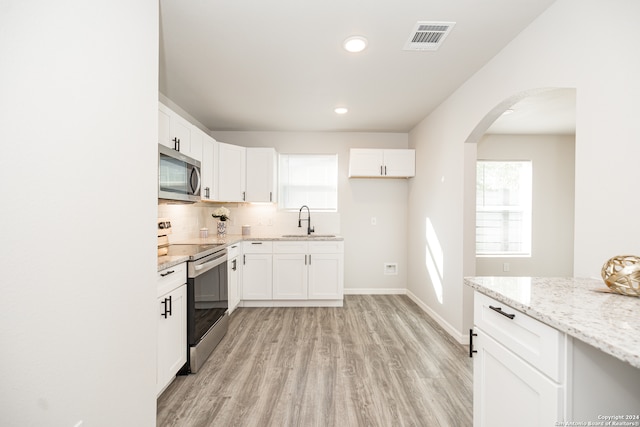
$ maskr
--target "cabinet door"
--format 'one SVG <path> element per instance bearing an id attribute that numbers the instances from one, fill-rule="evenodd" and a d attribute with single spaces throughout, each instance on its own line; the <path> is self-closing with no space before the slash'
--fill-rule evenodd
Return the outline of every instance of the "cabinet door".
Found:
<path id="1" fill-rule="evenodd" d="M 175 113 L 171 114 L 171 139 L 173 143 L 177 138 L 178 144 L 176 147 L 180 152 L 190 156 L 191 150 L 191 135 L 192 125 L 187 121 Z"/>
<path id="2" fill-rule="evenodd" d="M 309 262 L 308 266 L 309 274 L 308 298 L 321 300 L 324 299 L 342 299 L 344 282 L 343 274 L 343 254 L 329 253 L 311 253 L 309 256 Z"/>
<path id="3" fill-rule="evenodd" d="M 190 128 L 190 144 L 187 146 L 182 146 L 181 142 L 181 151 L 182 153 L 199 161 L 202 162 L 203 156 L 203 148 L 204 140 L 207 135 L 203 131 L 196 127 L 189 124 Z"/>
<path id="4" fill-rule="evenodd" d="M 158 108 L 158 117 L 159 133 L 158 135 L 159 139 L 159 143 L 172 149 L 175 149 L 175 145 L 172 140 L 171 131 L 171 117 L 173 113 L 170 109 L 163 104 L 159 103 Z"/>
<path id="5" fill-rule="evenodd" d="M 378 177 L 383 175 L 383 150 L 377 149 L 350 149 L 349 168 L 349 177 Z"/>
<path id="6" fill-rule="evenodd" d="M 201 174 L 202 172 L 202 199 L 209 200 L 217 200 L 217 190 L 215 187 L 215 164 L 216 154 L 215 154 L 217 142 L 212 138 L 205 134 L 203 141 L 202 152 Z"/>
<path id="7" fill-rule="evenodd" d="M 158 334 L 157 341 L 158 345 L 157 352 L 157 385 L 156 390 L 158 395 L 162 392 L 175 376 L 179 369 L 186 363 L 187 357 L 186 294 L 186 285 L 182 285 L 173 291 L 158 298 Z"/>
<path id="8" fill-rule="evenodd" d="M 308 254 L 273 254 L 273 299 L 278 300 L 283 299 L 306 300 L 308 293 L 308 275 L 307 264 Z"/>
<path id="9" fill-rule="evenodd" d="M 516 425 L 524 427 L 537 427 L 552 426 L 563 419 L 563 397 L 562 388 L 503 346 L 484 333 L 481 329 L 477 328 L 473 331 L 478 334 L 473 340 L 475 350 L 473 371 L 474 421 L 474 427 L 510 427 Z"/>
<path id="10" fill-rule="evenodd" d="M 272 300 L 272 254 L 263 254 L 247 253 L 243 255 L 242 278 L 242 293 L 241 298 L 244 300 Z"/>
<path id="11" fill-rule="evenodd" d="M 276 174 L 277 168 L 276 164 L 277 160 L 275 148 L 246 148 L 246 201 L 253 202 L 276 202 Z"/>
<path id="12" fill-rule="evenodd" d="M 228 311 L 230 315 L 238 305 L 240 301 L 239 292 L 238 285 L 239 287 L 239 271 L 240 265 L 238 257 L 233 257 L 232 259 L 228 260 L 227 264 L 228 272 Z"/>
<path id="13" fill-rule="evenodd" d="M 219 142 L 218 145 L 218 197 L 220 201 L 235 202 L 240 202 L 245 200 L 245 169 L 246 165 L 245 154 L 246 148 Z"/>
<path id="14" fill-rule="evenodd" d="M 388 177 L 411 177 L 415 176 L 415 150 L 409 149 L 399 149 L 395 150 L 384 150 L 384 175 Z"/>

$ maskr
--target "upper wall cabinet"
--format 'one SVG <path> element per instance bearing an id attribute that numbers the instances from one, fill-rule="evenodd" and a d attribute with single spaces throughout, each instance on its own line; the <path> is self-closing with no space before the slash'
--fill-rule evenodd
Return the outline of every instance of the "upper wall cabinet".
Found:
<path id="1" fill-rule="evenodd" d="M 218 200 L 225 202 L 242 202 L 246 200 L 246 148 L 225 143 L 218 142 L 218 158 L 217 162 L 218 168 Z"/>
<path id="2" fill-rule="evenodd" d="M 201 166 L 202 180 L 201 189 L 202 187 L 201 195 L 202 201 L 214 200 L 218 200 L 218 192 L 215 161 L 218 157 L 218 144 L 216 140 L 203 132 L 202 135 L 202 159 Z"/>
<path id="3" fill-rule="evenodd" d="M 406 178 L 415 176 L 415 150 L 411 149 L 351 149 L 349 163 L 349 177 L 388 178 Z"/>
<path id="4" fill-rule="evenodd" d="M 277 176 L 277 154 L 274 148 L 258 148 L 248 147 L 246 150 L 246 201 L 251 202 L 276 202 Z"/>
<path id="5" fill-rule="evenodd" d="M 202 161 L 202 139 L 195 131 L 200 129 L 196 128 L 189 122 L 165 105 L 159 102 L 158 107 L 159 137 L 159 143 L 182 153 L 199 161 Z"/>

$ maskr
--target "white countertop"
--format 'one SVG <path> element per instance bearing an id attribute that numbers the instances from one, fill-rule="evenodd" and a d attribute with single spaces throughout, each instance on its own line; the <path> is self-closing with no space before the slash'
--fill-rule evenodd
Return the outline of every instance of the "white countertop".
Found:
<path id="1" fill-rule="evenodd" d="M 195 237 L 173 242 L 171 244 L 220 244 L 225 246 L 229 246 L 235 243 L 240 242 L 245 240 L 250 241 L 271 241 L 292 240 L 315 241 L 344 241 L 343 237 L 336 235 L 314 235 L 310 236 L 302 235 L 286 235 L 287 237 L 280 235 L 264 235 L 260 234 L 254 235 L 244 235 L 230 234 L 223 236 L 219 236 L 214 233 L 205 238 Z M 189 257 L 183 256 L 158 256 L 158 271 L 168 268 L 181 263 L 187 261 Z"/>
<path id="2" fill-rule="evenodd" d="M 640 298 L 610 293 L 597 292 L 608 288 L 602 280 L 582 278 L 495 277 L 466 277 L 463 282 L 470 287 L 534 318 L 640 369 Z"/>

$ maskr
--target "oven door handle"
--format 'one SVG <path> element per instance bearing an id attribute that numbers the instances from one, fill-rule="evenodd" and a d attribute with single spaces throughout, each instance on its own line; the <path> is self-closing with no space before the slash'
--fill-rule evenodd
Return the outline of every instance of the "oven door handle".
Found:
<path id="1" fill-rule="evenodd" d="M 225 253 L 224 255 L 218 257 L 211 261 L 210 261 L 194 266 L 194 269 L 197 274 L 201 274 L 227 261 L 227 257 Z"/>

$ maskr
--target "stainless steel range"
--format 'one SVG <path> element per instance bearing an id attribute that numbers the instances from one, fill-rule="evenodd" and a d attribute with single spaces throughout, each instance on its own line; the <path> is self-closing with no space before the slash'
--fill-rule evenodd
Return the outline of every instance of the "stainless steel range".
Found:
<path id="1" fill-rule="evenodd" d="M 173 256 L 188 256 L 187 267 L 187 337 L 189 349 L 187 356 L 187 363 L 181 373 L 194 373 L 198 371 L 227 332 L 228 328 L 228 300 L 227 257 L 226 248 L 219 244 L 172 244 L 166 247 L 166 255 Z"/>

